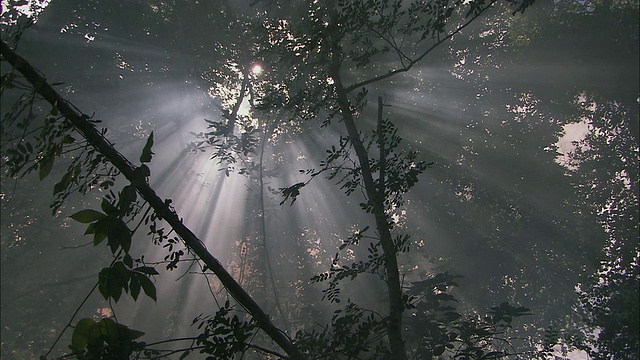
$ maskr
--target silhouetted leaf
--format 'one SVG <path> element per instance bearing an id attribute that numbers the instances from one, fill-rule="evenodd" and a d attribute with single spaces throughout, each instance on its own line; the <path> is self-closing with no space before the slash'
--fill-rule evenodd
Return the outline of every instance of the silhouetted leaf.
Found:
<path id="1" fill-rule="evenodd" d="M 100 212 L 90 209 L 86 209 L 78 212 L 72 215 L 69 217 L 81 223 L 91 223 L 100 219 L 106 216 L 106 215 Z"/>
<path id="2" fill-rule="evenodd" d="M 54 185 L 54 189 L 53 191 L 54 195 L 60 193 L 62 193 L 68 187 L 71 182 L 73 178 L 73 176 L 71 172 L 66 172 L 60 181 Z"/>
<path id="3" fill-rule="evenodd" d="M 97 327 L 98 324 L 92 319 L 88 318 L 83 319 L 79 320 L 75 327 L 72 337 L 72 347 L 77 350 L 85 348 L 89 343 L 91 339 L 95 339 L 99 334 Z"/>
<path id="4" fill-rule="evenodd" d="M 140 157 L 140 162 L 143 163 L 150 162 L 152 158 L 153 153 L 151 150 L 152 147 L 154 142 L 153 137 L 153 132 L 151 132 L 143 149 L 142 153 Z"/>
<path id="5" fill-rule="evenodd" d="M 55 156 L 52 154 L 47 154 L 39 163 L 39 179 L 42 180 L 47 177 L 50 172 L 52 169 L 54 164 Z"/>
<path id="6" fill-rule="evenodd" d="M 147 277 L 143 275 L 139 274 L 135 274 L 138 279 L 146 295 L 148 296 L 155 301 L 157 301 L 156 294 L 156 288 L 152 281 Z"/>

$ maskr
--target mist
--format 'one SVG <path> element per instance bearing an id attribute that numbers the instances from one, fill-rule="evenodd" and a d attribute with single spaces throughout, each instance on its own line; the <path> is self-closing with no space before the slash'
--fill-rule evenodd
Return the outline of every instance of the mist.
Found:
<path id="1" fill-rule="evenodd" d="M 395 233 L 410 234 L 409 251 L 397 253 L 403 288 L 441 273 L 460 275 L 451 291 L 462 314 L 479 319 L 492 307 L 507 301 L 531 310 L 510 333 L 515 347 L 542 344 L 544 329 L 587 329 L 581 292 L 603 274 L 604 263 L 619 261 L 638 286 L 637 244 L 638 83 L 637 1 L 611 6 L 612 15 L 563 8 L 560 3 L 541 1 L 515 17 L 499 6 L 432 52 L 409 71 L 368 86 L 367 101 L 358 112 L 357 123 L 373 160 L 380 156 L 373 140 L 378 126 L 376 97 L 384 98 L 383 117 L 393 123 L 402 139 L 398 150 L 414 151 L 429 165 L 390 217 Z M 229 18 L 304 13 L 304 5 L 282 8 L 275 2 L 200 4 L 55 0 L 43 9 L 34 25 L 24 31 L 16 51 L 38 69 L 63 97 L 108 130 L 105 135 L 119 152 L 136 163 L 152 131 L 154 138 L 149 184 L 162 199 L 170 199 L 172 209 L 286 334 L 294 337 L 298 331 L 321 330 L 348 301 L 382 315 L 389 307 L 388 290 L 382 277 L 365 272 L 342 286 L 340 303 L 327 300 L 327 282 L 310 280 L 330 269 L 366 258 L 377 234 L 374 217 L 362 210 L 368 196 L 361 187 L 349 194 L 328 172 L 310 177 L 347 134 L 341 119 L 326 109 L 288 121 L 285 110 L 261 117 L 257 108 L 240 115 L 247 121 L 235 133 L 257 126 L 260 136 L 252 151 L 224 160 L 205 142 L 212 122 L 223 122 L 240 90 L 239 73 L 229 75 L 213 66 L 244 51 L 239 39 L 252 35 L 233 32 Z M 73 193 L 52 217 L 52 192 L 75 155 L 63 153 L 48 177 L 41 181 L 33 174 L 20 178 L 2 175 L 2 359 L 27 359 L 46 354 L 53 345 L 52 358 L 68 352 L 72 328 L 55 341 L 68 323 L 84 318 L 111 318 L 143 333 L 146 344 L 198 335 L 195 317 L 214 312 L 231 297 L 217 279 L 181 243 L 155 240 L 144 223 L 134 235 L 130 253 L 155 266 L 160 274 L 153 277 L 157 301 L 142 295 L 135 301 L 125 294 L 119 301 L 107 301 L 95 288 L 99 272 L 114 260 L 104 243 L 94 247 L 85 225 L 68 218 L 82 209 L 98 209 L 109 189 L 97 188 L 86 195 Z M 303 70 L 261 59 L 262 72 L 249 75 L 256 85 L 286 71 L 302 78 Z M 354 83 L 398 61 L 389 55 L 369 67 L 343 69 L 345 82 Z M 284 198 L 283 189 L 304 182 L 296 198 Z M 167 269 L 173 251 L 185 250 L 175 269 Z M 367 227 L 357 246 L 339 247 Z M 589 359 L 586 351 L 575 351 L 563 358 Z M 179 349 L 190 344 L 177 342 L 164 348 Z M 117 193 L 127 182 L 117 182 L 110 190 Z M 234 80 L 235 87 L 215 88 L 227 85 L 225 75 Z M 561 340 L 558 348 L 572 349 L 568 340 Z M 240 319 L 248 321 L 252 315 L 240 309 Z M 261 332 L 256 341 L 273 345 Z M 258 351 L 246 358 L 269 358 Z M 170 240 L 176 235 L 164 224 Z M 312 79 L 326 87 L 327 79 Z M 515 357 L 534 358 L 529 352 Z M 624 330 L 637 335 L 638 328 Z M 10 70 L 3 61 L 3 74 Z"/>

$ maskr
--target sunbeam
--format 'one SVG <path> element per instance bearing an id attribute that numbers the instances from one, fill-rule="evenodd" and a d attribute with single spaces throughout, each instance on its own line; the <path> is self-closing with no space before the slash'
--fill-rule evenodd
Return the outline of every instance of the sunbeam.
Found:
<path id="1" fill-rule="evenodd" d="M 1 132 L 2 358 L 155 358 L 314 359 L 549 358 L 585 360 L 589 358 L 634 358 L 638 348 L 638 93 L 637 1 L 493 2 L 371 1 L 114 2 L 59 0 L 49 1 L 2 1 Z"/>

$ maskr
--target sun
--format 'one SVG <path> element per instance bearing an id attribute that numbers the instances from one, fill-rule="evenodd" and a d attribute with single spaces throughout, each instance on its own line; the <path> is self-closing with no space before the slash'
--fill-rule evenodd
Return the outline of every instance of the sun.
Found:
<path id="1" fill-rule="evenodd" d="M 251 71 L 254 75 L 258 75 L 262 73 L 263 69 L 261 65 L 259 64 L 254 64 L 251 69 Z"/>

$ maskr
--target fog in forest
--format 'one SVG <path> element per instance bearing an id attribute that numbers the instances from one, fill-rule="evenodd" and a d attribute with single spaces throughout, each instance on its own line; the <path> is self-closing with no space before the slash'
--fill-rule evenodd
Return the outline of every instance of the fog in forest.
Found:
<path id="1" fill-rule="evenodd" d="M 559 1 L 537 1 L 521 13 L 499 2 L 404 72 L 357 88 L 349 94 L 358 129 L 375 170 L 379 156 L 378 96 L 383 101 L 382 116 L 393 124 L 401 141 L 387 159 L 416 150 L 418 158 L 405 160 L 404 172 L 428 164 L 399 204 L 385 210 L 394 237 L 409 236 L 405 249 L 397 253 L 401 285 L 407 295 L 420 283 L 444 273 L 452 279 L 439 299 L 456 307 L 463 319 L 482 319 L 488 310 L 505 302 L 528 309 L 504 334 L 510 346 L 494 345 L 511 359 L 550 358 L 638 358 L 638 108 L 639 102 L 638 1 Z M 136 165 L 153 132 L 149 184 L 161 199 L 171 199 L 171 207 L 211 253 L 294 343 L 303 344 L 295 334 L 332 328 L 336 338 L 340 328 L 327 325 L 351 302 L 384 318 L 389 310 L 389 291 L 383 275 L 365 271 L 341 280 L 339 297 L 330 297 L 329 282 L 311 280 L 330 270 L 371 258 L 380 236 L 373 214 L 364 210 L 368 198 L 363 186 L 343 181 L 350 168 L 361 166 L 351 145 L 340 148 L 347 135 L 340 108 L 321 90 L 335 85 L 329 74 L 330 60 L 293 66 L 265 45 L 270 32 L 301 24 L 322 12 L 326 2 L 234 1 L 104 1 L 52 0 L 37 11 L 35 24 L 15 38 L 27 15 L 12 23 L 14 1 L 3 1 L 2 38 L 44 76 L 57 92 L 98 124 L 113 147 Z M 108 189 L 98 183 L 85 195 L 73 190 L 52 217 L 53 192 L 86 142 L 75 132 L 76 147 L 61 152 L 48 176 L 10 174 L 11 148 L 35 135 L 4 119 L 27 80 L 8 87 L 12 67 L 3 54 L 1 220 L 1 358 L 6 359 L 56 358 L 71 353 L 73 326 L 82 318 L 109 319 L 145 333 L 140 339 L 158 349 L 184 349 L 196 343 L 189 341 L 162 343 L 166 339 L 194 338 L 203 331 L 195 317 L 213 315 L 228 300 L 236 304 L 219 280 L 162 223 L 169 238 L 155 241 L 143 211 L 126 226 L 135 231 L 128 254 L 140 265 L 154 266 L 155 301 L 143 290 L 135 301 L 126 288 L 119 300 L 106 300 L 97 287 L 100 272 L 117 259 L 105 241 L 95 247 L 85 224 L 69 217 L 87 208 L 100 211 L 104 196 L 118 195 L 128 183 L 121 175 Z M 340 79 L 347 87 L 406 64 L 392 51 L 375 53 L 362 64 L 344 61 Z M 456 347 L 421 353 L 420 318 L 421 305 L 403 310 L 407 359 L 453 358 Z M 257 329 L 234 359 L 270 359 L 286 352 Z M 268 94 L 280 92 L 280 83 L 306 91 L 298 104 L 292 96 L 286 106 L 263 109 Z M 343 173 L 318 172 L 335 149 L 350 151 L 341 164 Z M 345 60 L 368 49 L 345 35 L 341 43 Z M 423 52 L 436 40 L 428 38 L 408 48 L 407 59 Z M 42 100 L 30 109 L 41 122 L 52 108 Z M 308 50 L 303 45 L 292 50 L 322 57 L 324 44 Z M 230 111 L 238 117 L 230 133 L 210 133 L 230 124 Z M 379 358 L 372 346 L 353 358 Z M 386 330 L 368 335 L 386 347 Z M 235 305 L 240 321 L 251 321 L 252 314 Z M 323 96 L 330 99 L 312 111 L 304 107 Z M 167 269 L 179 250 L 182 256 L 175 269 Z M 267 19 L 289 19 L 269 28 Z M 339 11 L 348 11 L 347 2 L 337 1 Z M 187 358 L 206 358 L 195 349 Z M 328 11 L 324 18 L 327 24 L 337 15 Z M 397 8 L 411 12 L 407 0 Z"/>

